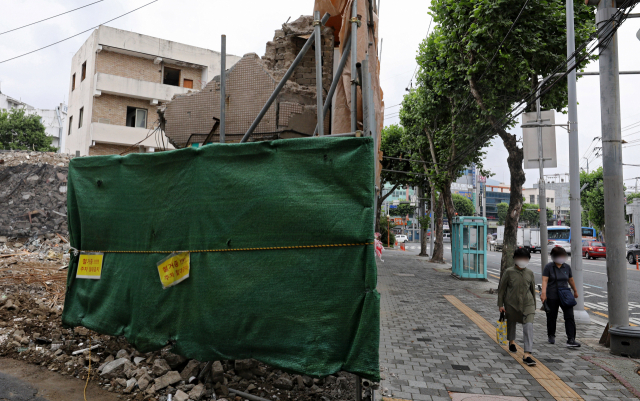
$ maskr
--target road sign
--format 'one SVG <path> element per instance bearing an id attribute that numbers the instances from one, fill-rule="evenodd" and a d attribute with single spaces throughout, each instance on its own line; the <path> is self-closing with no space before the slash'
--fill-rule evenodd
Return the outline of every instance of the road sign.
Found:
<path id="1" fill-rule="evenodd" d="M 538 141 L 538 128 L 523 128 L 524 169 L 539 169 Z M 557 168 L 556 140 L 555 127 L 551 126 L 549 127 L 542 127 L 543 159 L 543 168 Z M 555 112 L 551 110 L 541 112 L 541 124 L 550 125 L 555 124 Z M 523 113 L 522 120 L 523 124 L 535 124 L 537 121 L 537 112 Z"/>
<path id="2" fill-rule="evenodd" d="M 389 208 L 392 209 L 396 209 L 399 207 L 396 205 L 390 205 Z"/>

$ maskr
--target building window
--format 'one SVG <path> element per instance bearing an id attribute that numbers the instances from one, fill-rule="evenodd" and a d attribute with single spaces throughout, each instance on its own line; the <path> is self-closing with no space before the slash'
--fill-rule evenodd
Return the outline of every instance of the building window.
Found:
<path id="1" fill-rule="evenodd" d="M 82 65 L 81 77 L 81 81 L 85 81 L 84 80 L 86 77 L 86 60 Z"/>
<path id="2" fill-rule="evenodd" d="M 83 123 L 83 109 L 85 108 L 80 108 L 79 115 L 78 128 L 81 128 Z"/>
<path id="3" fill-rule="evenodd" d="M 193 80 L 189 79 L 184 79 L 183 83 L 183 87 L 186 88 L 193 89 Z"/>
<path id="4" fill-rule="evenodd" d="M 72 91 L 75 90 L 75 86 L 76 74 L 74 73 L 72 77 Z"/>
<path id="5" fill-rule="evenodd" d="M 535 195 L 530 195 L 530 202 L 531 204 L 535 204 Z"/>
<path id="6" fill-rule="evenodd" d="M 72 131 L 73 120 L 73 116 L 70 116 L 69 118 L 69 122 L 68 135 L 71 135 Z"/>
<path id="7" fill-rule="evenodd" d="M 550 198 L 550 203 L 553 203 L 554 202 L 554 198 Z"/>
<path id="8" fill-rule="evenodd" d="M 179 86 L 180 80 L 180 74 L 182 72 L 178 69 L 171 68 L 167 67 L 164 67 L 164 72 L 163 83 L 166 85 Z"/>
<path id="9" fill-rule="evenodd" d="M 133 107 L 127 107 L 126 126 L 130 127 L 143 128 L 147 128 L 147 110 Z"/>

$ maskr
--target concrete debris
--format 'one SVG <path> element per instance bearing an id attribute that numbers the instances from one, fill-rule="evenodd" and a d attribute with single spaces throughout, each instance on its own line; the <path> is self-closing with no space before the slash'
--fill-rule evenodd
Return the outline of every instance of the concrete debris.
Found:
<path id="1" fill-rule="evenodd" d="M 155 379 L 155 391 L 161 390 L 173 384 L 180 382 L 181 380 L 180 374 L 176 371 L 170 371 L 164 375 Z"/>
<path id="2" fill-rule="evenodd" d="M 59 233 L 67 237 L 68 233 L 66 214 L 66 187 L 68 171 L 69 156 L 52 153 L 13 151 L 15 152 L 0 152 L 0 158 L 6 161 L 0 165 L 0 235 L 10 238 L 20 238 L 27 239 L 35 236 L 42 240 L 45 234 Z"/>
<path id="3" fill-rule="evenodd" d="M 165 374 L 171 370 L 171 368 L 167 362 L 163 359 L 156 359 L 153 366 L 152 371 L 155 376 L 161 376 Z"/>

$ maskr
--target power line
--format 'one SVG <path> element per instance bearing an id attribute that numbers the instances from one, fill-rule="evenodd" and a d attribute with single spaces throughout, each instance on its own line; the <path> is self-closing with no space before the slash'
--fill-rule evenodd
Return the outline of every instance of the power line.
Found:
<path id="1" fill-rule="evenodd" d="M 407 86 L 407 90 L 412 84 L 412 82 L 415 75 L 419 66 L 419 65 L 416 61 L 416 66 L 413 73 L 409 83 Z M 429 34 L 430 28 L 433 22 L 433 16 L 432 16 L 428 27 L 427 34 L 425 40 L 428 38 Z"/>
<path id="2" fill-rule="evenodd" d="M 7 59 L 0 61 L 0 64 L 31 54 L 50 47 L 73 38 L 87 32 L 97 28 L 101 25 L 104 25 L 134 12 L 143 8 L 160 0 L 154 0 L 141 6 L 126 13 L 116 17 L 101 24 L 93 27 L 74 35 L 58 41 L 51 44 L 29 52 Z"/>
<path id="3" fill-rule="evenodd" d="M 35 22 L 16 28 L 2 32 L 0 34 L 1 35 L 15 31 L 16 31 L 23 28 L 34 25 L 47 20 L 55 18 L 59 16 L 64 15 L 95 4 L 103 1 L 105 0 L 99 0 L 94 2 L 74 9 L 55 15 Z"/>
<path id="4" fill-rule="evenodd" d="M 634 8 L 632 5 L 625 13 L 624 7 L 631 5 L 630 0 L 626 0 L 620 9 L 606 21 L 585 41 L 576 49 L 572 55 L 554 69 L 548 76 L 556 78 L 552 83 L 551 80 L 541 82 L 514 107 L 510 111 L 500 118 L 497 125 L 502 126 L 506 126 L 515 120 L 518 116 L 524 112 L 524 108 L 520 109 L 523 105 L 531 103 L 549 92 L 557 83 L 566 78 L 570 71 L 577 69 L 581 61 L 600 48 L 605 48 L 609 43 L 613 36 Z M 482 135 L 477 135 L 475 140 L 466 149 L 459 153 L 457 158 L 449 163 L 453 165 L 469 155 L 464 153 L 467 153 L 474 150 L 480 143 L 480 141 L 486 141 L 491 139 L 486 137 L 490 132 L 496 129 L 492 126 L 485 131 Z M 575 61 L 572 66 L 568 68 L 570 61 L 577 58 L 582 50 L 586 51 L 586 55 L 582 55 L 582 60 Z M 587 49 L 592 42 L 597 44 L 590 49 Z M 551 82 L 546 88 L 542 89 L 547 82 Z M 558 72 L 564 68 L 564 73 Z M 538 89 L 540 92 L 539 96 L 537 93 Z"/>

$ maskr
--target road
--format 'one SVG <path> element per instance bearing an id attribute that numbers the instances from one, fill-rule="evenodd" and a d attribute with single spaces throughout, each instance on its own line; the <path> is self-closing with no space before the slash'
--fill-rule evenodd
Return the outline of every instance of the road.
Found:
<path id="1" fill-rule="evenodd" d="M 601 321 L 608 321 L 606 259 L 589 260 L 582 258 L 585 306 L 589 314 Z M 630 323 L 640 326 L 640 271 L 628 264 L 624 264 L 628 274 L 628 295 L 630 315 Z M 489 251 L 487 257 L 487 270 L 489 280 L 498 283 L 500 275 L 501 252 Z M 540 254 L 532 254 L 531 264 L 529 268 L 535 273 L 537 283 L 541 285 L 541 274 L 542 270 Z M 449 263 L 451 260 L 451 243 L 445 243 L 445 258 Z M 407 251 L 419 250 L 420 243 L 406 243 Z M 571 258 L 568 263 L 571 264 Z"/>

